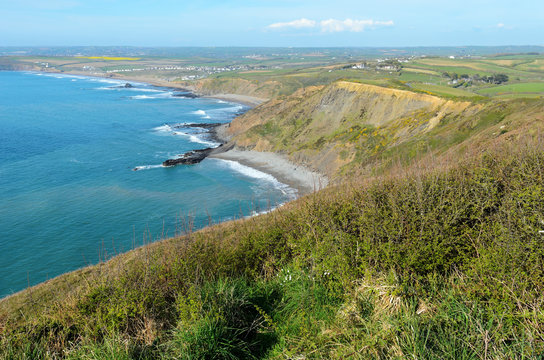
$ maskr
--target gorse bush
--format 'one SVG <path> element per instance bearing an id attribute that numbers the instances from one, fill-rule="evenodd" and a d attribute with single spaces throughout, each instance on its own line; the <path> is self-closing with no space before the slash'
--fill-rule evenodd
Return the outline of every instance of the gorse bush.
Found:
<path id="1" fill-rule="evenodd" d="M 290 203 L 267 215 L 215 226 L 187 236 L 151 245 L 97 266 L 83 277 L 86 285 L 55 301 L 19 304 L 24 317 L 6 316 L 2 319 L 0 353 L 3 358 L 178 359 L 325 358 L 434 358 L 439 359 L 538 358 L 544 354 L 544 159 L 544 144 L 533 141 L 498 147 L 455 164 L 419 164 L 387 176 L 332 187 Z"/>

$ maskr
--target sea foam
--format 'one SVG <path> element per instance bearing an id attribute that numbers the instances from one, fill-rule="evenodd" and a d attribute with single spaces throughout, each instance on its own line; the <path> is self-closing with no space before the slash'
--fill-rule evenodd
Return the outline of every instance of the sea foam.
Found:
<path id="1" fill-rule="evenodd" d="M 129 98 L 137 100 L 146 99 L 159 99 L 170 98 L 172 97 L 172 93 L 170 92 L 162 92 L 155 95 L 140 95 L 132 96 Z"/>
<path id="2" fill-rule="evenodd" d="M 250 178 L 256 179 L 268 182 L 278 189 L 284 194 L 288 196 L 291 199 L 295 199 L 297 196 L 297 190 L 283 183 L 278 180 L 272 175 L 242 164 L 236 161 L 222 159 L 218 159 L 223 163 L 226 164 L 228 168 Z"/>
<path id="3" fill-rule="evenodd" d="M 196 143 L 202 144 L 211 147 L 216 147 L 220 145 L 219 143 L 205 140 L 198 137 L 194 135 L 182 132 L 176 131 L 173 132 L 174 135 L 183 136 L 187 137 L 191 142 Z"/>
<path id="4" fill-rule="evenodd" d="M 165 93 L 165 91 L 156 89 L 146 88 L 133 87 L 131 88 L 126 88 L 122 86 L 105 86 L 101 87 L 95 88 L 96 90 L 115 91 L 127 91 L 140 92 L 161 93 Z"/>
<path id="5" fill-rule="evenodd" d="M 137 171 L 146 170 L 160 168 L 165 167 L 162 164 L 160 165 L 147 165 L 137 166 L 132 170 Z"/>
<path id="6" fill-rule="evenodd" d="M 152 130 L 156 132 L 166 132 L 171 133 L 173 129 L 172 128 L 170 125 L 166 124 L 164 124 L 164 125 L 153 128 Z"/>

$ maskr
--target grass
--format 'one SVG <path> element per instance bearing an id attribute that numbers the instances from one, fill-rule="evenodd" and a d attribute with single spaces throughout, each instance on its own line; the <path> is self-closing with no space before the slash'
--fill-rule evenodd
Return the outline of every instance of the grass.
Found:
<path id="1" fill-rule="evenodd" d="M 334 87 L 304 91 L 298 98 L 281 97 L 282 111 L 262 105 L 253 115 L 270 119 L 250 131 L 259 139 L 265 137 L 281 150 L 299 146 L 304 160 L 338 145 L 350 177 L 331 187 L 298 200 L 262 216 L 222 224 L 145 246 L 102 263 L 61 276 L 0 301 L 0 358 L 11 359 L 345 359 L 477 359 L 542 358 L 544 351 L 544 250 L 541 231 L 544 223 L 544 140 L 541 133 L 542 100 L 521 99 L 512 101 L 480 100 L 464 109 L 460 104 L 473 99 L 474 93 L 445 86 L 420 84 L 429 74 L 412 71 L 383 75 L 368 71 L 297 68 L 266 73 L 222 75 L 210 80 L 211 87 L 226 89 L 248 88 L 255 93 L 289 94 L 305 86 L 331 83 L 340 76 L 358 82 L 408 90 L 407 80 L 416 90 L 444 95 L 451 107 L 433 128 L 425 128 L 442 108 L 417 108 L 380 126 L 371 123 L 365 101 L 356 109 L 345 110 L 349 92 L 343 93 Z M 383 100 L 389 112 L 402 96 L 408 107 L 418 103 L 407 93 L 397 92 Z M 424 65 L 437 71 L 458 63 L 448 60 L 430 66 L 431 59 Z M 368 88 L 364 88 L 374 110 L 381 105 Z M 319 130 L 320 125 L 330 123 L 336 116 L 341 126 Z M 469 63 L 473 70 L 484 67 L 483 60 Z M 490 64 L 494 66 L 521 66 L 517 62 Z M 330 115 L 321 112 L 321 105 L 329 106 Z M 444 107 L 445 99 L 432 99 Z"/>
<path id="2" fill-rule="evenodd" d="M 422 90 L 438 96 L 446 97 L 450 96 L 457 97 L 467 97 L 472 98 L 478 96 L 475 93 L 458 88 L 454 88 L 449 86 L 442 85 L 426 84 L 422 84 L 418 83 L 413 85 L 412 87 L 417 90 Z"/>
<path id="3" fill-rule="evenodd" d="M 421 69 L 417 68 L 404 67 L 403 70 L 404 71 L 418 73 L 420 73 L 428 75 L 440 76 L 441 75 L 437 72 L 432 70 Z"/>
<path id="4" fill-rule="evenodd" d="M 80 56 L 78 56 L 74 58 L 77 59 L 82 59 L 97 60 L 116 61 L 136 61 L 141 59 L 142 58 L 130 57 L 117 57 L 97 56 L 88 56 L 84 57 Z"/>
<path id="5" fill-rule="evenodd" d="M 89 269 L 101 275 L 85 277 L 84 286 L 52 301 L 26 302 L 24 295 L 8 299 L 11 303 L 19 301 L 19 317 L 2 311 L 1 354 L 3 358 L 169 359 L 248 358 L 434 358 L 449 359 L 537 357 L 544 352 L 544 319 L 542 305 L 544 289 L 544 250 L 541 235 L 544 207 L 544 144 L 538 139 L 501 144 L 479 155 L 467 155 L 459 165 L 454 159 L 429 160 L 396 170 L 383 177 L 357 181 L 314 194 L 264 216 L 229 223 L 146 247 Z"/>
<path id="6" fill-rule="evenodd" d="M 526 71 L 536 71 L 540 72 L 544 71 L 544 61 L 543 57 L 538 59 L 531 59 L 530 61 L 526 61 L 516 65 L 516 68 L 519 69 Z"/>
<path id="7" fill-rule="evenodd" d="M 197 87 L 204 86 L 208 94 L 227 91 L 265 98 L 272 98 L 279 95 L 289 95 L 304 87 L 329 84 L 340 79 L 349 79 L 391 87 L 395 87 L 398 82 L 407 82 L 415 89 L 421 88 L 441 96 L 454 97 L 465 97 L 478 96 L 479 90 L 483 90 L 485 95 L 504 97 L 504 95 L 487 92 L 487 85 L 477 82 L 461 90 L 448 86 L 449 78 L 442 76 L 444 72 L 473 75 L 488 76 L 500 73 L 508 75 L 512 83 L 536 83 L 544 78 L 543 59 L 540 55 L 515 55 L 472 59 L 435 57 L 431 58 L 417 58 L 403 64 L 401 71 L 378 71 L 374 68 L 378 62 L 366 60 L 369 67 L 364 70 L 350 69 L 351 64 L 362 62 L 362 59 L 354 58 L 323 56 L 267 57 L 260 59 L 237 59 L 235 63 L 256 66 L 256 69 L 209 74 L 208 79 L 201 81 Z M 223 66 L 232 65 L 232 60 L 190 55 L 184 58 L 148 57 L 144 58 L 91 56 L 85 57 L 13 57 L 6 60 L 30 66 L 36 66 L 35 61 L 47 62 L 52 66 L 64 71 L 82 71 L 83 65 L 95 67 L 104 71 L 111 68 L 112 64 L 125 61 L 126 65 L 142 67 L 164 66 L 168 65 Z M 193 73 L 183 70 L 168 71 L 147 71 L 130 74 L 137 77 L 164 79 L 180 79 Z M 221 81 L 236 82 L 243 79 L 252 85 L 233 86 L 225 88 Z M 436 87 L 430 90 L 424 88 L 429 87 Z M 185 85 L 192 85 L 186 82 L 181 82 Z"/>
<path id="8" fill-rule="evenodd" d="M 533 75 L 523 70 L 518 70 L 517 68 L 509 66 L 503 66 L 493 63 L 486 62 L 485 60 L 450 59 L 440 58 L 435 58 L 433 59 L 424 59 L 418 60 L 415 64 L 425 67 L 432 67 L 436 69 L 436 71 L 452 71 L 461 74 L 471 74 L 490 75 L 496 73 L 504 73 L 510 76 L 529 77 Z"/>
<path id="9" fill-rule="evenodd" d="M 544 94 L 544 82 L 534 82 L 530 83 L 521 83 L 504 85 L 486 88 L 478 90 L 478 93 L 486 95 L 500 95 L 514 93 L 535 93 Z"/>

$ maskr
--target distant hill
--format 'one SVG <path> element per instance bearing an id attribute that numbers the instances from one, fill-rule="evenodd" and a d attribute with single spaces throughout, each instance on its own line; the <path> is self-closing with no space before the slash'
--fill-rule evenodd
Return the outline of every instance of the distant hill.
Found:
<path id="1" fill-rule="evenodd" d="M 323 53 L 334 56 L 340 56 L 345 55 L 369 57 L 419 55 L 441 56 L 458 55 L 478 55 L 544 53 L 544 46 L 530 45 L 526 46 L 468 46 L 446 47 L 340 47 L 326 48 L 320 47 L 316 48 L 308 47 L 301 48 L 289 47 L 280 48 L 274 47 L 142 47 L 120 46 L 81 46 L 59 47 L 42 46 L 30 47 L 0 47 L 0 55 L 33 56 L 73 56 L 77 55 L 90 56 L 152 56 L 175 57 L 194 57 L 237 58 L 248 55 L 281 56 L 292 54 Z"/>

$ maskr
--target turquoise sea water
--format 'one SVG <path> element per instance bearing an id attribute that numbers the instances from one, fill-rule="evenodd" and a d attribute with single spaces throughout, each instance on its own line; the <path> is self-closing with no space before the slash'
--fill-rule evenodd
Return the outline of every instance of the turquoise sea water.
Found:
<path id="1" fill-rule="evenodd" d="M 196 229 L 213 222 L 236 218 L 267 210 L 294 197 L 294 191 L 266 174 L 231 161 L 206 159 L 199 164 L 166 168 L 159 166 L 163 161 L 190 150 L 216 146 L 203 129 L 175 127 L 185 123 L 229 122 L 237 113 L 247 110 L 244 106 L 213 99 L 192 99 L 174 96 L 175 91 L 132 82 L 134 88 L 123 88 L 124 82 L 98 78 L 19 72 L 0 72 L 0 297 L 85 265 L 98 262 L 104 255 L 128 250 L 143 243 L 174 235 L 184 231 L 191 222 Z"/>

